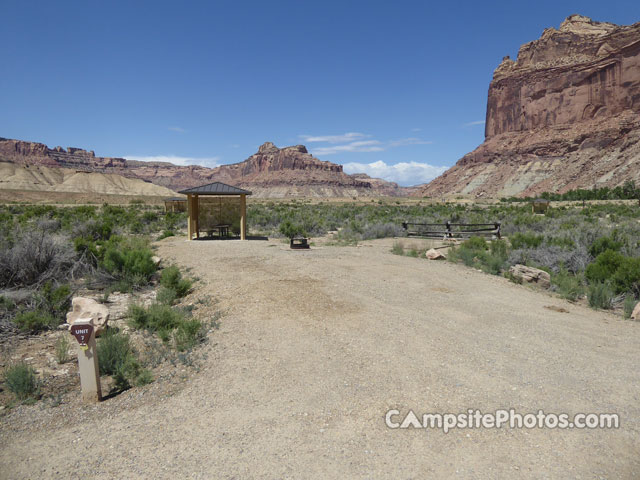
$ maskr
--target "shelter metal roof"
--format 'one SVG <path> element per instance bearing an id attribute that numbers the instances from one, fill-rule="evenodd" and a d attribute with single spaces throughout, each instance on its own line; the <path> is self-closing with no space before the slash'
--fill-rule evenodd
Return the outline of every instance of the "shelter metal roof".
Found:
<path id="1" fill-rule="evenodd" d="M 251 195 L 252 192 L 245 190 L 219 182 L 212 183 L 179 191 L 178 193 L 185 194 L 212 195 Z"/>

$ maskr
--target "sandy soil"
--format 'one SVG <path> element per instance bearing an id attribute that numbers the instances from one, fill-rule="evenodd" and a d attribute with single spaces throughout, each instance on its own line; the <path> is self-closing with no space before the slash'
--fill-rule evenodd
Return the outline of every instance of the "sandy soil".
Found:
<path id="1" fill-rule="evenodd" d="M 0 477 L 5 478 L 519 478 L 638 478 L 640 474 L 640 324 L 596 312 L 461 266 L 391 255 L 391 239 L 356 247 L 321 246 L 310 251 L 291 251 L 277 241 L 213 241 L 187 242 L 181 237 L 160 241 L 159 255 L 188 268 L 201 279 L 199 288 L 217 298 L 225 313 L 220 329 L 211 336 L 204 367 L 184 388 L 170 396 L 154 396 L 152 385 L 93 407 L 78 408 L 77 417 L 45 428 L 39 417 L 52 414 L 30 406 L 31 417 L 6 415 L 0 428 Z M 519 412 L 615 412 L 621 416 L 621 428 L 613 430 L 466 429 L 450 431 L 388 429 L 383 418 L 390 408 L 418 413 L 458 413 L 477 408 L 485 412 L 514 407 Z M 111 409 L 117 402 L 126 402 L 127 409 Z"/>

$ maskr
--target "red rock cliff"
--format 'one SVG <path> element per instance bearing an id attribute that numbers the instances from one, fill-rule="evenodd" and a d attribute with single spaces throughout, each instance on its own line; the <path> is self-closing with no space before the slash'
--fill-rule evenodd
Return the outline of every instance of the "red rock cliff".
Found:
<path id="1" fill-rule="evenodd" d="M 341 165 L 319 160 L 308 153 L 304 145 L 279 148 L 269 141 L 259 147 L 258 152 L 242 162 L 213 168 L 198 166 L 179 166 L 164 162 L 146 162 L 127 160 L 120 158 L 96 157 L 94 152 L 71 147 L 65 149 L 58 147 L 50 149 L 45 144 L 0 138 L 0 161 L 29 165 L 70 168 L 81 171 L 117 174 L 122 176 L 141 179 L 176 191 L 216 181 L 221 181 L 252 190 L 256 196 L 271 197 L 302 196 L 340 197 L 351 196 L 403 195 L 407 192 L 396 184 L 377 179 L 371 179 L 365 175 L 352 176 L 344 173 Z"/>
<path id="2" fill-rule="evenodd" d="M 454 167 L 422 189 L 422 195 L 439 195 L 449 193 L 466 193 L 478 195 L 534 195 L 544 191 L 564 191 L 574 188 L 589 188 L 593 186 L 615 186 L 640 177 L 640 67 L 640 22 L 627 27 L 598 22 L 579 15 L 571 15 L 556 29 L 545 29 L 541 38 L 521 46 L 516 62 L 506 57 L 494 72 L 488 95 L 484 143 L 474 151 L 462 158 Z"/>

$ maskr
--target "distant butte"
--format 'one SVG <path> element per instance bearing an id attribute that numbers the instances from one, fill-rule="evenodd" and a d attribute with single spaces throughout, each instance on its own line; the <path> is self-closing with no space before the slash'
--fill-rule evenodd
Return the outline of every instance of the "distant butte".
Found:
<path id="1" fill-rule="evenodd" d="M 218 181 L 249 189 L 258 197 L 341 197 L 364 196 L 395 196 L 406 195 L 410 190 L 380 179 L 373 179 L 364 174 L 350 175 L 344 173 L 342 165 L 320 160 L 308 153 L 305 145 L 299 145 L 279 148 L 269 141 L 261 145 L 257 152 L 242 162 L 211 168 L 199 166 L 179 166 L 164 162 L 147 162 L 105 157 L 96 157 L 94 152 L 72 147 L 66 149 L 59 147 L 51 149 L 40 143 L 0 138 L 0 161 L 29 166 L 34 165 L 72 169 L 77 171 L 115 174 L 131 178 L 137 178 L 175 191 L 211 182 Z"/>

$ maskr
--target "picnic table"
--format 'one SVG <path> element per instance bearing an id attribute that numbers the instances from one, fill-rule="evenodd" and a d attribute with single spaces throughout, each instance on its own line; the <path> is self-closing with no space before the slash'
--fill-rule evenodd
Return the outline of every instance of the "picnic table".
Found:
<path id="1" fill-rule="evenodd" d="M 216 225 L 211 226 L 207 229 L 207 233 L 209 237 L 213 236 L 213 231 L 217 231 L 219 235 L 219 237 L 225 237 L 229 235 L 229 230 L 231 226 L 230 224 L 218 224 Z"/>

